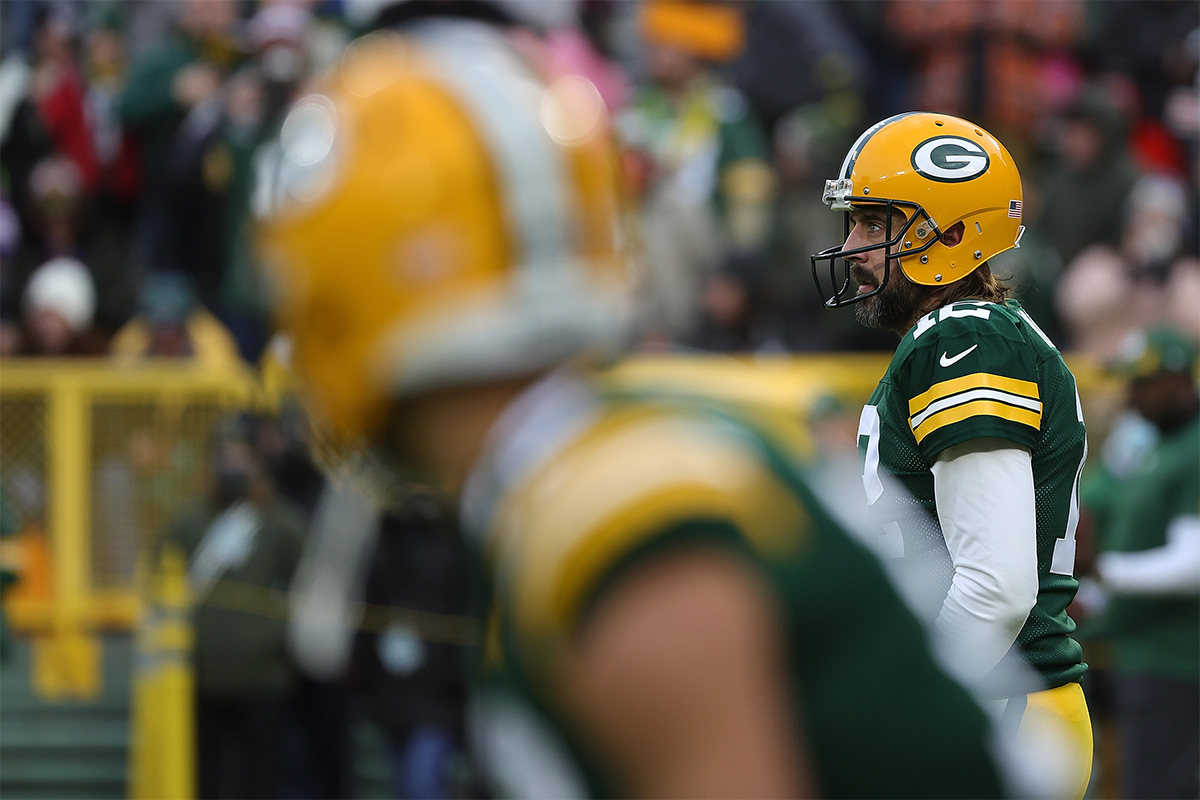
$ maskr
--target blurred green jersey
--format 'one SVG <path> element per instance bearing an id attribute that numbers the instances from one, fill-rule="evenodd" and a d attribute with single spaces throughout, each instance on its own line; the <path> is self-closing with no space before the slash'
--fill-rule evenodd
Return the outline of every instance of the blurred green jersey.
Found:
<path id="1" fill-rule="evenodd" d="M 683 547 L 715 547 L 743 557 L 778 601 L 783 619 L 782 637 L 795 687 L 795 723 L 809 749 L 818 790 L 830 797 L 997 797 L 1004 791 L 990 752 L 992 729 L 984 714 L 966 691 L 933 663 L 922 626 L 899 599 L 875 558 L 845 534 L 820 506 L 797 471 L 798 422 L 730 408 L 702 398 L 676 399 L 605 395 L 589 377 L 562 372 L 533 387 L 503 414 L 463 493 L 463 525 L 480 546 L 488 588 L 490 614 L 482 680 L 472 709 L 475 744 L 498 792 L 513 796 L 623 796 L 629 792 L 600 770 L 579 729 L 556 702 L 564 656 L 598 598 L 633 565 Z"/>
<path id="2" fill-rule="evenodd" d="M 1161 437 L 1153 449 L 1146 453 L 1132 473 L 1118 485 L 1103 550 L 1135 553 L 1167 546 L 1169 538 L 1168 531 L 1175 520 L 1200 514 L 1200 415 Z M 1101 623 L 1102 631 L 1113 639 L 1114 667 L 1120 671 L 1162 675 L 1187 680 L 1200 679 L 1200 603 L 1195 595 L 1167 594 L 1114 594 Z"/>

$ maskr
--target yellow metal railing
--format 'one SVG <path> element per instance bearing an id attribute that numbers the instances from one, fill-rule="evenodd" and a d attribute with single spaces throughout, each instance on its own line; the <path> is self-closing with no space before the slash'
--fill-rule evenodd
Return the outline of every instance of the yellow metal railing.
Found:
<path id="1" fill-rule="evenodd" d="M 191 661 L 194 634 L 189 620 L 190 604 L 185 557 L 177 547 L 168 547 L 163 550 L 156 570 L 147 575 L 145 593 L 146 605 L 136 639 L 136 661 L 131 704 L 128 796 L 133 800 L 187 800 L 196 796 L 195 722 L 193 702 L 195 681 Z"/>
<path id="2" fill-rule="evenodd" d="M 26 558 L 22 567 L 44 566 L 39 580 L 23 580 L 4 607 L 14 628 L 31 636 L 33 686 L 45 698 L 86 700 L 97 697 L 101 689 L 101 649 L 97 632 L 104 628 L 137 630 L 130 725 L 129 788 L 131 798 L 190 798 L 195 796 L 194 729 L 192 698 L 191 639 L 185 565 L 179 552 L 165 552 L 161 563 L 152 563 L 153 545 L 170 519 L 203 494 L 203 451 L 222 415 L 262 404 L 263 387 L 250 368 L 211 372 L 173 361 L 120 368 L 102 360 L 21 360 L 0 362 L 0 479 L 16 500 L 27 529 L 21 538 L 41 551 L 42 559 Z"/>
<path id="3" fill-rule="evenodd" d="M 0 362 L 0 478 L 13 496 L 27 527 L 44 531 L 50 560 L 49 591 L 39 595 L 17 592 L 5 608 L 15 629 L 34 634 L 33 681 L 40 694 L 48 698 L 92 698 L 99 692 L 99 652 L 95 632 L 102 628 L 130 629 L 138 622 L 141 600 L 134 576 L 138 556 L 172 514 L 201 492 L 203 445 L 222 412 L 254 404 L 261 391 L 250 368 L 208 373 L 174 361 L 120 369 L 103 360 L 27 360 Z M 190 487 L 180 483 L 191 460 Z M 123 505 L 123 514 L 108 513 L 114 504 Z"/>
<path id="4" fill-rule="evenodd" d="M 43 576 L 23 580 L 4 606 L 14 628 L 33 637 L 33 684 L 40 695 L 54 699 L 89 699 L 100 693 L 100 629 L 136 630 L 137 650 L 131 716 L 130 795 L 135 798 L 189 798 L 195 793 L 192 704 L 191 633 L 185 563 L 180 553 L 156 547 L 164 528 L 186 505 L 204 498 L 204 449 L 220 419 L 232 410 L 274 408 L 287 387 L 286 375 L 274 367 L 260 376 L 248 367 L 213 373 L 174 361 L 124 367 L 102 360 L 9 360 L 0 362 L 0 479 L 26 521 L 27 564 L 42 564 Z M 849 405 L 865 400 L 885 370 L 890 356 L 878 354 L 822 354 L 798 357 L 641 356 L 622 363 L 608 374 L 614 384 L 633 390 L 712 393 L 731 401 L 753 401 L 803 415 L 821 396 L 833 395 Z M 1070 358 L 1089 419 L 1105 420 L 1119 403 L 1120 389 L 1095 363 Z M 474 642 L 479 632 L 455 628 L 446 634 L 439 620 L 434 632 Z"/>

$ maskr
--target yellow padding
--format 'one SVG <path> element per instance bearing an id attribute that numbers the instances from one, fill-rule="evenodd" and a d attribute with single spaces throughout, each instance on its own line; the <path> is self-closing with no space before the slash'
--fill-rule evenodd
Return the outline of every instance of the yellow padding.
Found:
<path id="1" fill-rule="evenodd" d="M 1066 746 L 1071 748 L 1062 755 L 1073 769 L 1074 789 L 1064 796 L 1083 800 L 1091 775 L 1093 759 L 1093 738 L 1089 712 L 1081 684 L 1070 683 L 1063 686 L 1028 695 L 1026 708 L 1018 733 L 1018 737 L 1036 716 L 1052 717 L 1061 723 L 1062 737 Z"/>

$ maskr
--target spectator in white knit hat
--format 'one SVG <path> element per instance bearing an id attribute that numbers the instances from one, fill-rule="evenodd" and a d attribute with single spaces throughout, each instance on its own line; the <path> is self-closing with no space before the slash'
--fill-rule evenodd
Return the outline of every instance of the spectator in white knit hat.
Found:
<path id="1" fill-rule="evenodd" d="M 14 335 L 3 337 L 3 355 L 49 356 L 74 356 L 101 355 L 105 350 L 105 336 L 93 326 L 96 303 L 96 289 L 91 275 L 86 266 L 76 259 L 68 257 L 58 257 L 45 262 L 30 277 L 22 297 L 22 326 Z"/>

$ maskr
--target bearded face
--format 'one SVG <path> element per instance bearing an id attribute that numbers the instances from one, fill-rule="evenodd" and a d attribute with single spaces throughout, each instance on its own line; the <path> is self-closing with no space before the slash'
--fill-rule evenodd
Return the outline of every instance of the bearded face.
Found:
<path id="1" fill-rule="evenodd" d="M 865 327 L 897 331 L 902 335 L 907 331 L 922 302 L 924 294 L 921 287 L 909 280 L 897 264 L 892 265 L 886 285 L 878 294 L 863 300 L 855 305 L 856 320 Z M 860 285 L 870 287 L 864 291 L 873 291 L 878 285 L 880 276 L 855 263 L 851 268 L 851 275 Z"/>

